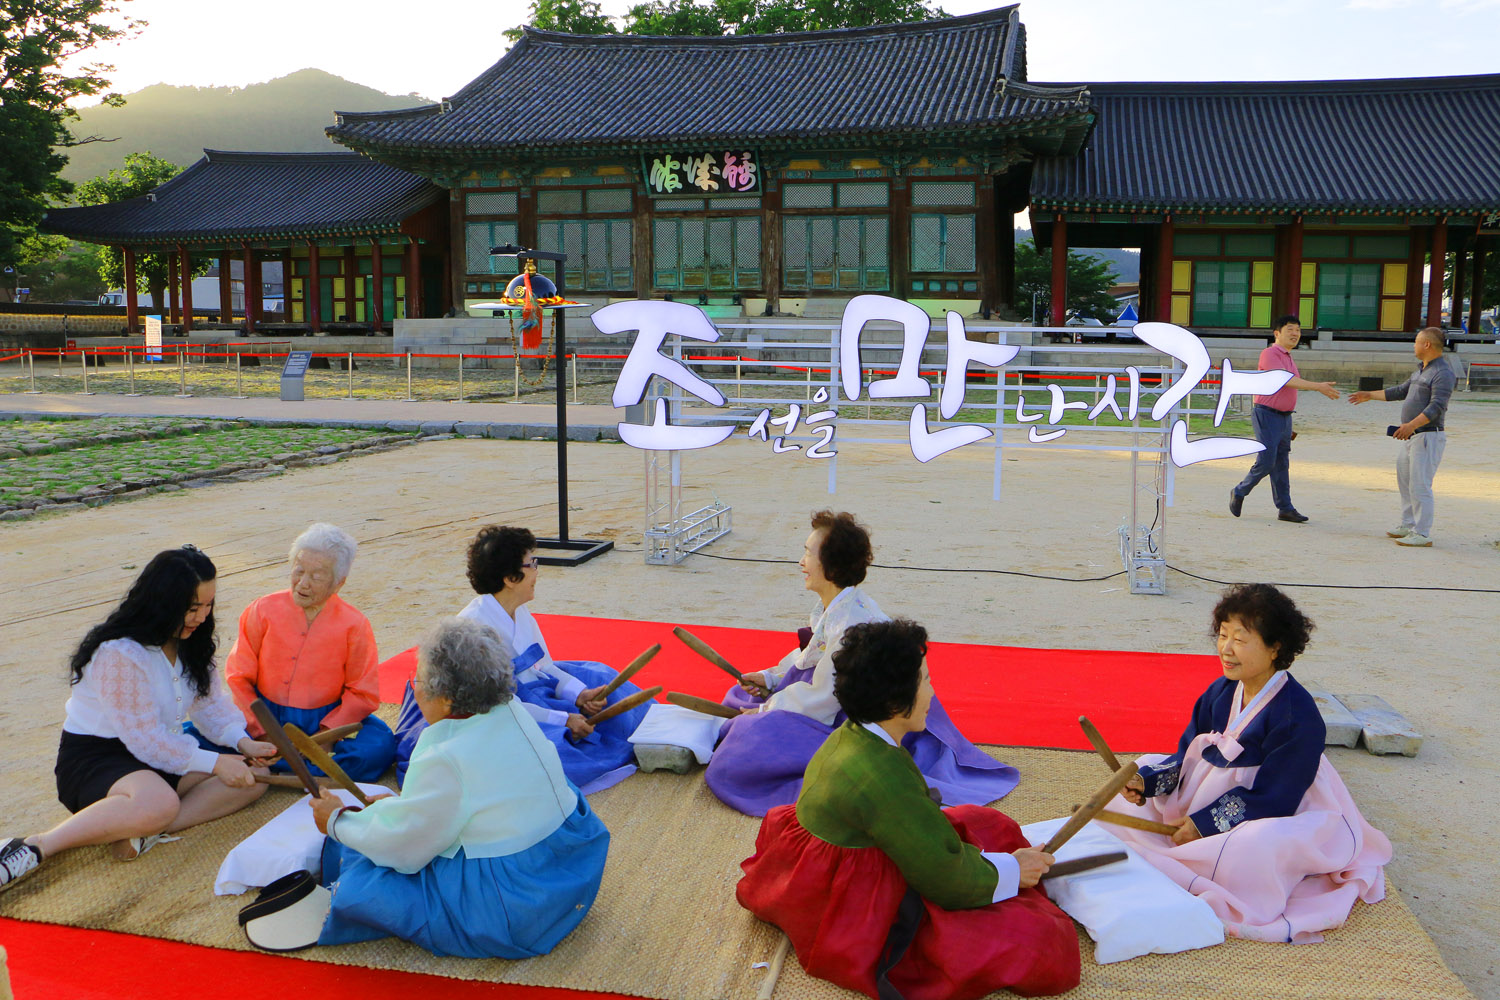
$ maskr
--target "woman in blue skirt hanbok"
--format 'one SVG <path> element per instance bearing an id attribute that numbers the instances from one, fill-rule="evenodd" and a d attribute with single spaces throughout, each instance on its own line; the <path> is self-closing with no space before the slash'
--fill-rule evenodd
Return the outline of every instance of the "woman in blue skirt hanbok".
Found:
<path id="1" fill-rule="evenodd" d="M 600 889 L 610 833 L 564 773 L 555 748 L 514 696 L 515 680 L 509 655 L 499 635 L 476 622 L 453 618 L 442 622 L 422 643 L 412 691 L 428 725 L 417 740 L 401 795 L 380 797 L 361 810 L 327 794 L 312 801 L 319 829 L 326 833 L 321 881 L 332 888 L 331 904 L 318 943 L 337 944 L 395 936 L 440 955 L 518 959 L 548 953 L 582 921 Z"/>
<path id="2" fill-rule="evenodd" d="M 601 689 L 616 677 L 616 670 L 596 661 L 553 661 L 539 627 L 526 605 L 534 598 L 539 574 L 535 535 L 525 528 L 489 525 L 480 530 L 468 549 L 468 579 L 477 596 L 457 614 L 487 625 L 509 644 L 513 657 L 518 699 L 556 748 L 567 777 L 587 795 L 618 783 L 636 770 L 630 737 L 650 708 L 645 704 L 592 727 L 585 719 L 641 689 L 627 681 L 605 698 Z M 412 688 L 408 685 L 396 727 L 398 776 L 404 778 L 406 762 L 425 723 L 417 709 Z"/>

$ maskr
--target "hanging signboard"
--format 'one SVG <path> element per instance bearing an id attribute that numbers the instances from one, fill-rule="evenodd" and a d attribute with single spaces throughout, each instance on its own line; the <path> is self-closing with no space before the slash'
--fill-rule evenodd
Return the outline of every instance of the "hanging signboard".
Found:
<path id="1" fill-rule="evenodd" d="M 755 151 L 741 148 L 668 153 L 642 157 L 648 191 L 652 196 L 673 195 L 710 195 L 757 194 L 761 192 L 759 160 Z"/>

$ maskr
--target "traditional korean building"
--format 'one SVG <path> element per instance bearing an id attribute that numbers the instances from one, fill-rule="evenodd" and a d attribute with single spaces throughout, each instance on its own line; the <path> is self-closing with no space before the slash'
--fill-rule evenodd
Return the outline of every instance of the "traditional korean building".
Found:
<path id="1" fill-rule="evenodd" d="M 328 133 L 335 141 L 448 188 L 454 301 L 492 298 L 513 273 L 513 264 L 490 258 L 489 248 L 508 241 L 568 254 L 567 291 L 576 295 L 635 297 L 670 295 L 744 304 L 746 313 L 800 312 L 809 298 L 880 292 L 969 313 L 988 312 L 1010 298 L 1014 214 L 1027 204 L 1030 161 L 1038 155 L 1076 155 L 1096 117 L 1085 87 L 1036 87 L 1027 82 L 1024 29 L 1015 6 L 969 16 L 906 24 L 775 35 L 712 37 L 577 36 L 530 29 L 496 65 L 440 104 L 389 113 L 340 113 Z"/>
<path id="2" fill-rule="evenodd" d="M 451 307 L 447 277 L 448 214 L 446 193 L 421 177 L 352 153 L 256 153 L 204 150 L 205 157 L 147 195 L 122 202 L 48 211 L 43 229 L 79 240 L 118 246 L 124 251 L 128 330 L 139 330 L 135 271 L 135 255 L 146 252 L 173 254 L 168 320 L 192 330 L 191 281 L 181 281 L 203 257 L 218 259 L 221 316 L 232 316 L 229 261 L 242 260 L 247 287 L 259 290 L 261 262 L 278 259 L 283 265 L 286 319 L 315 333 L 327 327 L 378 330 L 403 317 L 440 316 Z M 259 294 L 246 295 L 248 333 L 261 321 Z"/>
<path id="3" fill-rule="evenodd" d="M 1466 288 L 1482 287 L 1480 247 L 1493 247 L 1500 232 L 1500 76 L 1281 83 L 1121 83 L 1089 85 L 1098 121 L 1081 154 L 1038 158 L 1031 180 L 1031 215 L 1039 246 L 1066 247 L 1142 247 L 1141 319 L 1166 320 L 1193 328 L 1266 329 L 1276 314 L 1296 314 L 1305 328 L 1360 332 L 1405 331 L 1440 323 L 1446 253 L 1457 253 L 1453 302 L 1463 302 Z M 1423 268 L 1430 253 L 1434 271 L 1424 299 Z M 1470 330 L 1479 330 L 1477 295 Z M 1055 323 L 1063 296 L 1053 293 Z"/>

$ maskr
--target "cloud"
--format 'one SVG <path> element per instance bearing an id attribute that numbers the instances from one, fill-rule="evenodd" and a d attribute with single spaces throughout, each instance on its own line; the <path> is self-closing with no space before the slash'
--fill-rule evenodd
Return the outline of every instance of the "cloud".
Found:
<path id="1" fill-rule="evenodd" d="M 1393 10 L 1413 6 L 1418 0 L 1348 0 L 1347 7 L 1351 9 L 1378 10 Z M 1450 0 L 1443 0 L 1445 6 Z"/>

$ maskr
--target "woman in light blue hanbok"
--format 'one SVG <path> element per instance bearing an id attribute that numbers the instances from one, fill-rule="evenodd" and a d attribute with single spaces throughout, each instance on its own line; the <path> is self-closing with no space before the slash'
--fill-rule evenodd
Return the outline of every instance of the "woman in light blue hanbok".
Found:
<path id="1" fill-rule="evenodd" d="M 636 770 L 630 736 L 645 717 L 650 706 L 641 705 L 592 727 L 586 717 L 641 690 L 627 681 L 605 698 L 600 692 L 618 673 L 603 663 L 592 661 L 553 661 L 539 627 L 526 605 L 534 598 L 539 573 L 534 534 L 525 528 L 486 526 L 476 536 L 468 550 L 468 579 L 477 596 L 457 614 L 487 625 L 510 644 L 517 685 L 517 697 L 556 749 L 568 778 L 587 795 L 618 783 Z M 406 763 L 425 724 L 417 707 L 412 688 L 408 685 L 396 727 L 398 776 L 404 780 Z"/>
<path id="2" fill-rule="evenodd" d="M 582 921 L 599 891 L 610 834 L 563 771 L 555 748 L 514 696 L 515 683 L 508 650 L 494 631 L 476 622 L 455 618 L 442 622 L 422 643 L 412 690 L 428 725 L 418 738 L 401 795 L 379 798 L 360 811 L 327 794 L 314 800 L 314 813 L 325 840 L 322 881 L 332 888 L 332 903 L 318 943 L 334 945 L 395 935 L 439 955 L 517 959 L 548 953 Z"/>

